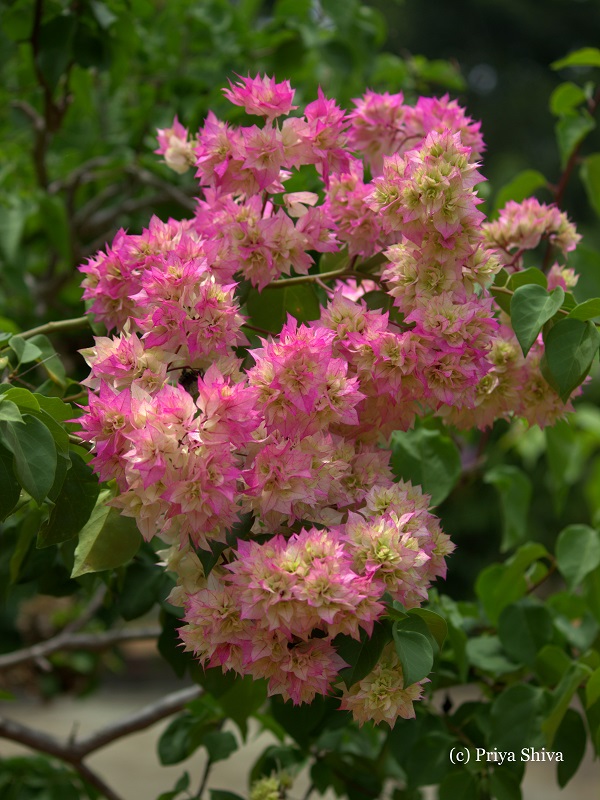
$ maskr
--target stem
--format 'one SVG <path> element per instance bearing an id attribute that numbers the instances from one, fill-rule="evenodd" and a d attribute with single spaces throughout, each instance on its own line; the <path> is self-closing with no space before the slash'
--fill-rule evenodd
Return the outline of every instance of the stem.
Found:
<path id="1" fill-rule="evenodd" d="M 202 796 L 208 780 L 213 763 L 209 756 L 207 760 L 203 773 L 199 787 L 197 793 L 193 796 L 194 800 L 201 800 Z"/>
<path id="2" fill-rule="evenodd" d="M 25 340 L 35 335 L 68 331 L 75 330 L 80 330 L 91 326 L 90 320 L 88 316 L 81 317 L 57 321 L 52 321 L 19 334 L 17 335 Z"/>
<path id="3" fill-rule="evenodd" d="M 80 650 L 93 651 L 102 651 L 123 642 L 156 639 L 160 634 L 160 629 L 155 627 L 113 631 L 107 631 L 100 633 L 69 633 L 65 636 L 63 632 L 44 642 L 10 653 L 0 656 L 0 672 L 22 664 L 43 659 L 56 652 L 71 652 Z"/>
<path id="4" fill-rule="evenodd" d="M 344 266 L 343 268 L 324 273 L 299 276 L 290 278 L 272 281 L 266 288 L 286 288 L 290 286 L 299 285 L 306 283 L 329 280 L 339 277 L 346 276 L 353 273 L 348 273 L 348 267 Z"/>

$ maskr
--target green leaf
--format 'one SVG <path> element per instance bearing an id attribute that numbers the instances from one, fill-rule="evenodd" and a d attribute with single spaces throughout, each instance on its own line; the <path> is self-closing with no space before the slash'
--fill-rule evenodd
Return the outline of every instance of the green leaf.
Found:
<path id="1" fill-rule="evenodd" d="M 12 265 L 16 261 L 23 233 L 29 212 L 28 207 L 14 197 L 12 197 L 10 206 L 0 205 L 0 251 L 8 264 Z M 2 22 L 4 26 L 4 17 Z"/>
<path id="2" fill-rule="evenodd" d="M 469 662 L 475 667 L 487 673 L 498 676 L 517 671 L 520 665 L 508 659 L 503 650 L 499 637 L 491 635 L 484 635 L 468 639 L 466 647 L 466 651 Z"/>
<path id="3" fill-rule="evenodd" d="M 71 467 L 66 474 L 64 482 L 48 520 L 42 527 L 38 533 L 37 546 L 39 548 L 55 545 L 68 540 L 77 535 L 88 520 L 95 507 L 100 489 L 98 480 L 91 469 L 77 453 L 69 453 Z"/>
<path id="4" fill-rule="evenodd" d="M 65 72 L 71 60 L 72 47 L 77 23 L 76 17 L 71 14 L 62 14 L 55 17 L 41 26 L 38 34 L 37 63 L 42 73 L 51 90 L 55 89 L 61 77 Z"/>
<path id="5" fill-rule="evenodd" d="M 435 640 L 440 651 L 441 651 L 448 632 L 448 627 L 445 619 L 440 615 L 427 609 L 421 608 L 414 608 L 409 611 L 409 616 L 416 616 L 421 618 L 425 623 L 430 633 Z"/>
<path id="6" fill-rule="evenodd" d="M 552 693 L 549 711 L 542 725 L 542 729 L 546 737 L 546 747 L 550 750 L 553 746 L 555 736 L 576 691 L 580 684 L 591 672 L 590 668 L 580 663 L 573 663 Z"/>
<path id="7" fill-rule="evenodd" d="M 389 626 L 381 622 L 376 622 L 373 629 L 373 634 L 370 638 L 362 628 L 360 632 L 360 640 L 358 641 L 350 636 L 340 635 L 335 638 L 334 645 L 337 653 L 349 666 L 338 673 L 348 688 L 361 680 L 373 669 L 377 663 L 384 647 L 391 638 L 391 632 Z"/>
<path id="8" fill-rule="evenodd" d="M 478 798 L 478 782 L 476 776 L 465 770 L 461 770 L 456 772 L 452 772 L 444 778 L 439 787 L 438 800 L 457 800 L 457 798 Z"/>
<path id="9" fill-rule="evenodd" d="M 510 309 L 511 323 L 524 355 L 526 355 L 536 340 L 544 324 L 554 316 L 563 303 L 565 293 L 561 287 L 556 287 L 550 294 L 541 286 L 533 284 L 518 287 L 511 300 Z"/>
<path id="10" fill-rule="evenodd" d="M 264 704 L 267 698 L 267 685 L 265 681 L 255 679 L 248 675 L 241 677 L 236 675 L 232 685 L 225 691 L 218 694 L 218 703 L 225 713 L 228 719 L 232 720 L 238 726 L 243 737 L 247 738 L 248 719 L 258 711 Z"/>
<path id="11" fill-rule="evenodd" d="M 119 19 L 104 2 L 100 2 L 100 0 L 91 0 L 90 5 L 93 14 L 101 28 L 107 30 Z"/>
<path id="12" fill-rule="evenodd" d="M 600 49 L 589 47 L 585 47 L 572 52 L 567 56 L 552 63 L 550 67 L 554 70 L 559 70 L 566 67 L 581 66 L 585 66 L 600 67 Z"/>
<path id="13" fill-rule="evenodd" d="M 87 573 L 117 568 L 131 560 L 139 548 L 141 537 L 134 519 L 122 516 L 118 509 L 106 505 L 111 493 L 104 491 L 99 496 L 94 509 L 87 523 L 79 534 L 79 541 L 75 551 L 75 558 L 71 577 L 75 578 Z"/>
<path id="14" fill-rule="evenodd" d="M 21 487 L 13 471 L 13 454 L 0 443 L 0 487 L 3 489 L 0 492 L 0 521 L 3 521 L 11 513 L 18 502 L 20 497 Z"/>
<path id="15" fill-rule="evenodd" d="M 596 125 L 594 120 L 586 110 L 582 110 L 577 113 L 562 117 L 556 124 L 555 129 L 559 151 L 561 158 L 561 167 L 565 167 L 571 156 L 576 149 L 591 131 L 595 129 Z"/>
<path id="16" fill-rule="evenodd" d="M 19 365 L 33 362 L 41 358 L 42 354 L 41 350 L 34 344 L 29 341 L 18 336 L 13 336 L 9 341 L 9 346 L 17 355 Z"/>
<path id="17" fill-rule="evenodd" d="M 494 770 L 491 776 L 490 785 L 492 796 L 497 800 L 521 800 L 522 796 L 520 786 L 519 776 L 512 771 L 507 766 L 503 765 Z"/>
<path id="18" fill-rule="evenodd" d="M 547 288 L 547 279 L 542 270 L 536 267 L 530 267 L 530 268 L 513 273 L 508 280 L 507 287 L 514 291 L 518 288 L 522 286 L 534 284 L 541 286 L 545 289 Z"/>
<path id="19" fill-rule="evenodd" d="M 6 398 L 6 395 L 0 395 L 0 421 L 20 423 L 24 421 L 18 407 L 14 402 Z"/>
<path id="20" fill-rule="evenodd" d="M 40 412 L 40 406 L 35 394 L 26 389 L 15 387 L 11 387 L 2 395 L 6 398 L 18 405 L 22 412 L 28 411 L 31 412 Z"/>
<path id="21" fill-rule="evenodd" d="M 600 699 L 600 667 L 598 667 L 589 678 L 586 685 L 586 708 L 588 708 L 595 704 L 598 699 Z"/>
<path id="22" fill-rule="evenodd" d="M 575 524 L 567 527 L 559 534 L 556 545 L 556 556 L 558 569 L 565 579 L 570 589 L 580 585 L 584 577 L 595 569 L 600 563 L 600 534 L 591 527 L 580 524 Z"/>
<path id="23" fill-rule="evenodd" d="M 127 567 L 122 587 L 119 593 L 117 603 L 119 612 L 123 618 L 128 621 L 138 618 L 149 611 L 157 599 L 157 590 L 164 574 L 159 565 L 135 561 Z"/>
<path id="24" fill-rule="evenodd" d="M 574 389 L 582 383 L 589 371 L 600 344 L 600 334 L 592 322 L 569 318 L 558 321 L 550 330 L 545 338 L 545 360 L 549 375 L 544 375 L 565 403 Z"/>
<path id="25" fill-rule="evenodd" d="M 579 304 L 569 312 L 569 318 L 579 319 L 584 321 L 593 319 L 600 316 L 600 298 L 593 298 Z"/>
<path id="26" fill-rule="evenodd" d="M 556 734 L 554 745 L 555 751 L 563 753 L 563 761 L 557 762 L 557 781 L 562 790 L 576 773 L 585 754 L 587 739 L 586 729 L 580 714 L 572 708 L 568 708 Z"/>
<path id="27" fill-rule="evenodd" d="M 499 211 L 511 200 L 520 202 L 529 197 L 538 189 L 547 186 L 547 181 L 544 175 L 536 170 L 528 169 L 519 173 L 508 183 L 502 187 L 496 196 L 494 204 L 494 210 Z"/>
<path id="28" fill-rule="evenodd" d="M 401 663 L 405 688 L 428 676 L 433 666 L 434 655 L 432 645 L 426 636 L 416 631 L 403 629 L 399 627 L 402 623 L 395 622 L 393 626 L 393 636 L 397 654 Z"/>
<path id="29" fill-rule="evenodd" d="M 71 257 L 71 248 L 69 223 L 67 213 L 64 202 L 60 196 L 45 194 L 40 197 L 40 203 L 39 207 L 42 224 L 50 243 L 59 255 L 68 262 Z"/>
<path id="30" fill-rule="evenodd" d="M 600 153 L 596 153 L 586 157 L 583 161 L 580 172 L 581 176 L 590 204 L 598 216 L 600 216 Z"/>
<path id="31" fill-rule="evenodd" d="M 273 333 L 278 333 L 290 314 L 300 322 L 305 322 L 320 318 L 321 308 L 318 298 L 313 286 L 308 284 L 301 284 L 283 288 L 267 288 L 260 292 L 253 288 L 248 295 L 247 304 L 248 313 L 253 323 L 262 328 Z"/>
<path id="32" fill-rule="evenodd" d="M 525 571 L 531 564 L 548 555 L 546 548 L 538 543 L 529 542 L 523 545 L 503 564 L 492 564 L 482 570 L 476 581 L 475 590 L 491 623 L 495 625 L 503 608 L 523 596 L 527 590 L 527 582 L 525 578 Z"/>
<path id="33" fill-rule="evenodd" d="M 559 117 L 572 113 L 574 109 L 583 103 L 586 99 L 586 93 L 581 87 L 572 82 L 564 82 L 555 88 L 550 97 L 549 107 L 552 114 Z"/>
<path id="34" fill-rule="evenodd" d="M 0 422 L 0 435 L 5 446 L 13 453 L 15 474 L 21 485 L 39 505 L 53 486 L 57 465 L 57 454 L 55 444 L 51 434 L 46 426 L 37 419 L 29 414 L 23 414 L 23 423 Z"/>
<path id="35" fill-rule="evenodd" d="M 503 609 L 498 622 L 498 634 L 505 652 L 516 662 L 533 666 L 538 652 L 543 646 L 550 643 L 553 637 L 553 630 L 552 617 L 544 604 L 534 598 L 525 597 Z"/>
<path id="36" fill-rule="evenodd" d="M 535 659 L 534 668 L 542 684 L 548 686 L 556 686 L 569 668 L 572 662 L 563 648 L 553 644 L 547 644 L 541 648 Z"/>
<path id="37" fill-rule="evenodd" d="M 164 766 L 173 765 L 181 762 L 188 758 L 201 744 L 200 738 L 194 735 L 198 729 L 198 722 L 193 715 L 188 712 L 184 712 L 173 719 L 161 735 L 157 746 L 160 763 Z"/>
<path id="38" fill-rule="evenodd" d="M 391 466 L 396 477 L 410 481 L 414 485 L 421 485 L 425 493 L 431 495 L 431 506 L 437 506 L 449 495 L 460 476 L 461 470 L 460 452 L 450 437 L 436 430 L 425 428 L 419 428 L 408 431 L 395 431 L 391 438 L 391 447 L 392 451 Z"/>
<path id="39" fill-rule="evenodd" d="M 230 732 L 217 731 L 207 733 L 203 738 L 202 744 L 206 747 L 211 762 L 216 762 L 227 759 L 230 755 L 238 749 L 238 745 L 234 735 Z"/>
<path id="40" fill-rule="evenodd" d="M 532 484 L 527 475 L 517 467 L 510 465 L 500 465 L 488 471 L 484 477 L 484 482 L 493 485 L 496 489 L 499 495 L 502 512 L 503 528 L 501 551 L 505 552 L 515 546 L 527 537 L 528 524 L 527 520 L 532 492 Z"/>
<path id="41" fill-rule="evenodd" d="M 65 368 L 61 360 L 47 336 L 39 334 L 30 338 L 28 341 L 38 347 L 41 352 L 41 366 L 46 372 L 51 381 L 62 388 L 66 388 L 67 384 L 67 380 Z M 57 398 L 44 398 L 50 400 L 56 400 L 64 406 L 69 409 L 69 415 L 63 419 L 73 417 L 73 410 Z M 35 395 L 39 398 L 42 395 Z M 44 406 L 40 403 L 43 409 Z"/>
<path id="42" fill-rule="evenodd" d="M 543 736 L 541 726 L 548 704 L 548 696 L 543 689 L 528 684 L 518 683 L 508 687 L 493 702 L 490 714 L 489 749 L 496 747 L 503 752 L 513 752 L 518 753 L 524 747 L 533 747 L 537 749 L 543 747 Z"/>

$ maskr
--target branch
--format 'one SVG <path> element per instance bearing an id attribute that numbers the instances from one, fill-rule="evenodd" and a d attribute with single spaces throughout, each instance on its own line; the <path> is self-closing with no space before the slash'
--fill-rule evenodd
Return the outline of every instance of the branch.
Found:
<path id="1" fill-rule="evenodd" d="M 78 759 L 61 743 L 53 737 L 40 731 L 34 730 L 15 721 L 0 717 L 0 738 L 4 738 L 18 743 L 38 752 L 54 757 L 72 766 L 84 780 L 93 786 L 108 800 L 123 800 L 96 773 Z"/>
<path id="2" fill-rule="evenodd" d="M 304 275 L 285 279 L 276 280 L 269 283 L 266 288 L 273 288 L 278 289 L 301 284 L 320 281 L 331 280 L 335 278 L 347 276 L 354 274 L 348 271 L 347 265 L 342 268 L 325 273 Z"/>
<path id="3" fill-rule="evenodd" d="M 136 629 L 126 629 L 115 631 L 106 631 L 98 633 L 76 633 L 70 632 L 65 635 L 64 631 L 46 641 L 0 656 L 0 671 L 6 670 L 21 664 L 45 658 L 55 652 L 70 652 L 79 650 L 96 651 L 104 650 L 121 643 L 129 641 L 156 639 L 160 634 L 160 628 L 149 627 Z"/>
<path id="4" fill-rule="evenodd" d="M 35 335 L 53 333 L 83 329 L 91 326 L 90 320 L 88 316 L 57 321 L 52 321 L 24 332 L 18 334 L 18 336 L 24 339 L 28 339 Z"/>
<path id="5" fill-rule="evenodd" d="M 152 704 L 148 705 L 135 714 L 109 725 L 77 742 L 72 743 L 71 749 L 77 754 L 77 758 L 81 759 L 121 738 L 149 727 L 161 720 L 183 709 L 187 704 L 200 696 L 204 690 L 198 686 L 193 686 L 172 693 Z"/>
<path id="6" fill-rule="evenodd" d="M 0 737 L 16 742 L 36 751 L 52 756 L 74 767 L 81 777 L 96 788 L 108 800 L 123 800 L 102 779 L 83 762 L 88 755 L 125 736 L 145 729 L 159 721 L 183 709 L 186 704 L 200 696 L 202 692 L 201 686 L 193 686 L 173 693 L 153 704 L 146 706 L 140 712 L 102 729 L 78 742 L 72 741 L 65 743 L 50 735 L 33 729 L 7 718 L 0 717 Z"/>

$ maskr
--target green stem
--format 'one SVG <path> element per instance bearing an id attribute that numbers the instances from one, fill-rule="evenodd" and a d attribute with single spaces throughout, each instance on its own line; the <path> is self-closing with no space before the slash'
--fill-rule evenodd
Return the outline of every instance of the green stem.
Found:
<path id="1" fill-rule="evenodd" d="M 92 325 L 88 316 L 81 317 L 57 321 L 52 321 L 40 326 L 31 329 L 18 334 L 19 338 L 28 339 L 35 335 L 62 332 L 83 329 Z"/>

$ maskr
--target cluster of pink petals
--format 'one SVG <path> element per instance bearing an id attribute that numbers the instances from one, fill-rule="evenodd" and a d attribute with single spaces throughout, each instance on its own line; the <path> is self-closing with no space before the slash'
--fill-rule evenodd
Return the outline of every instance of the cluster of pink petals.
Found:
<path id="1" fill-rule="evenodd" d="M 394 430 L 411 428 L 418 417 L 434 413 L 459 426 L 488 426 L 515 413 L 541 425 L 556 420 L 566 408 L 540 377 L 541 340 L 524 359 L 511 330 L 500 322 L 487 289 L 508 256 L 546 237 L 564 253 L 576 246 L 577 234 L 561 212 L 533 201 L 510 205 L 496 223 L 484 223 L 475 187 L 482 179 L 476 162 L 483 149 L 479 128 L 453 100 L 422 98 L 411 108 L 400 95 L 365 93 L 348 115 L 321 92 L 295 117 L 291 86 L 268 77 L 247 77 L 225 89 L 226 98 L 263 122 L 234 128 L 211 113 L 193 139 L 179 123 L 159 132 L 159 151 L 177 172 L 193 162 L 201 189 L 196 214 L 189 220 L 152 221 L 139 236 L 119 230 L 112 244 L 81 267 L 85 297 L 96 319 L 118 335 L 98 338 L 84 354 L 91 369 L 89 403 L 80 419 L 81 437 L 92 444 L 93 466 L 103 480 L 115 479 L 119 494 L 110 502 L 135 519 L 146 540 L 159 535 L 167 545 L 165 565 L 178 576 L 171 600 L 185 607 L 184 643 L 204 665 L 268 680 L 269 691 L 299 704 L 336 689 L 344 663 L 336 650 L 336 636 L 369 637 L 391 598 L 410 608 L 422 604 L 432 581 L 445 575 L 445 560 L 453 548 L 418 487 L 394 482 L 383 444 Z M 287 275 L 306 276 L 323 253 L 340 253 L 352 267 L 369 258 L 371 283 L 342 276 L 316 319 L 304 325 L 289 316 L 279 333 L 251 347 L 243 296 L 249 282 L 258 292 Z M 366 679 L 343 693 L 342 704 L 359 720 L 388 721 L 411 716 L 422 686 L 405 687 L 398 658 L 389 651 Z M 308 167 L 321 178 L 321 192 L 286 191 L 286 182 Z M 204 575 L 199 552 L 226 547 L 209 576 Z M 571 286 L 575 276 L 557 264 L 548 278 L 554 285 Z M 232 543 L 231 532 L 242 514 L 252 522 L 246 536 Z"/>
<path id="2" fill-rule="evenodd" d="M 519 203 L 514 201 L 507 202 L 496 221 L 487 222 L 482 225 L 486 246 L 495 251 L 505 267 L 518 270 L 522 264 L 521 256 L 524 251 L 536 248 L 542 239 L 546 240 L 565 255 L 575 249 L 581 238 L 565 213 L 554 206 L 541 203 L 535 198 L 529 198 Z"/>

